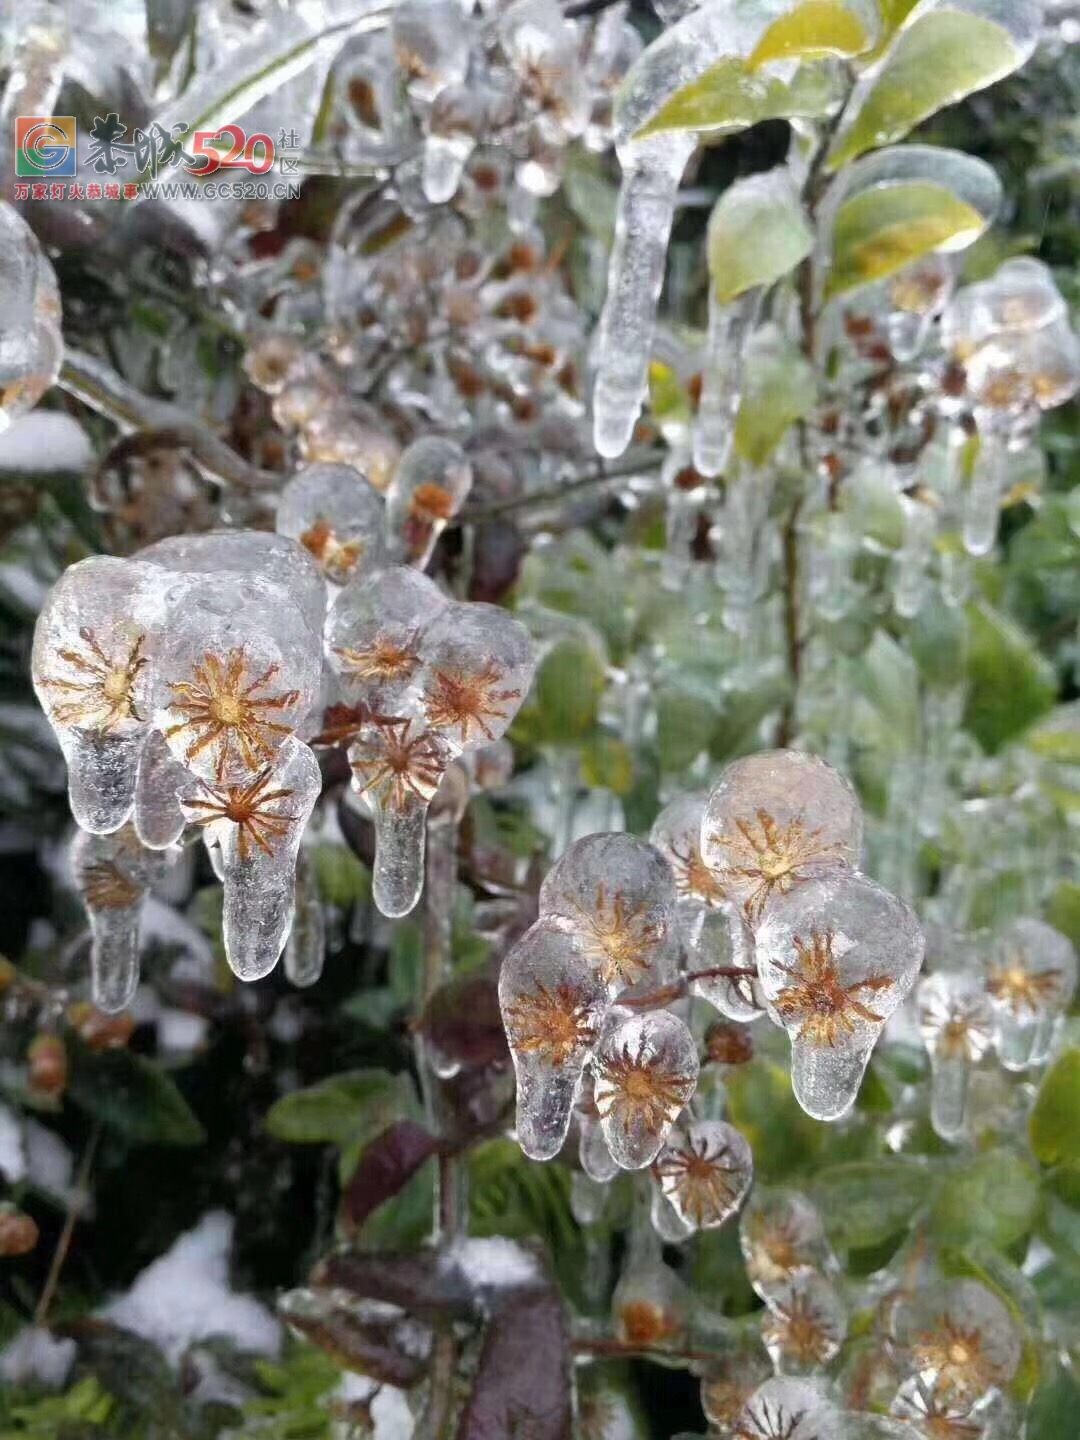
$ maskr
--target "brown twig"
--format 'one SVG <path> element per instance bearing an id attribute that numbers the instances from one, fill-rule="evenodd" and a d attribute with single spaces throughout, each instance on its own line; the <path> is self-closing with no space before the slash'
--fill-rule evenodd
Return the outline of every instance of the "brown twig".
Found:
<path id="1" fill-rule="evenodd" d="M 619 1004 L 634 1009 L 652 1009 L 661 1007 L 686 994 L 691 984 L 704 979 L 721 978 L 739 979 L 744 978 L 757 979 L 757 970 L 750 968 L 720 966 L 698 971 L 690 972 L 664 986 L 640 996 L 620 997 Z"/>
<path id="2" fill-rule="evenodd" d="M 43 1326 L 46 1322 L 48 1314 L 73 1237 L 75 1226 L 82 1213 L 87 1197 L 90 1172 L 100 1136 L 100 1123 L 95 1121 L 77 1173 L 69 1200 L 62 1229 L 52 1259 L 47 1277 L 34 1313 L 34 1325 Z"/>
<path id="3" fill-rule="evenodd" d="M 650 448 L 629 453 L 616 463 L 586 470 L 544 490 L 527 492 L 480 506 L 466 507 L 457 518 L 456 523 L 479 523 L 522 510 L 539 509 L 549 503 L 556 504 L 570 494 L 602 486 L 610 481 L 658 471 L 663 461 L 663 452 Z"/>

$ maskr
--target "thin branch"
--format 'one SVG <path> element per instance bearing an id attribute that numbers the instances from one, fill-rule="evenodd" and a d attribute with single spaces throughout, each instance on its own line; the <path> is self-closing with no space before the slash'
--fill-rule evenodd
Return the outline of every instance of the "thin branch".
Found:
<path id="1" fill-rule="evenodd" d="M 76 1176 L 68 1204 L 64 1222 L 52 1259 L 49 1271 L 34 1314 L 34 1324 L 39 1327 L 45 1325 L 48 1314 L 72 1240 L 76 1223 L 81 1216 L 87 1200 L 90 1172 L 100 1136 L 100 1123 L 95 1121 Z"/>
<path id="2" fill-rule="evenodd" d="M 556 504 L 569 495 L 602 486 L 612 481 L 659 471 L 664 459 L 664 452 L 651 448 L 631 452 L 614 464 L 586 470 L 544 490 L 528 492 L 482 506 L 466 507 L 457 518 L 457 523 L 478 523 L 523 510 L 539 509 L 548 504 Z"/>
<path id="3" fill-rule="evenodd" d="M 580 1338 L 572 1340 L 572 1349 L 577 1354 L 594 1356 L 598 1358 L 624 1359 L 636 1357 L 655 1358 L 667 1364 L 676 1359 L 689 1363 L 708 1363 L 716 1360 L 718 1352 L 626 1342 L 613 1339 L 599 1339 Z"/>
<path id="4" fill-rule="evenodd" d="M 756 979 L 759 973 L 753 968 L 718 966 L 685 974 L 669 984 L 640 996 L 620 997 L 619 1004 L 632 1009 L 652 1009 L 664 1006 L 685 995 L 692 983 L 706 979 L 719 978 L 740 979 L 745 978 Z"/>
<path id="5" fill-rule="evenodd" d="M 75 350 L 67 350 L 58 382 L 60 387 L 115 423 L 125 434 L 140 431 L 167 432 L 189 451 L 200 468 L 212 479 L 225 486 L 250 491 L 268 490 L 280 486 L 283 477 L 274 472 L 261 470 L 245 460 L 194 417 L 177 405 L 148 397 L 139 392 L 114 370 L 94 356 Z"/>

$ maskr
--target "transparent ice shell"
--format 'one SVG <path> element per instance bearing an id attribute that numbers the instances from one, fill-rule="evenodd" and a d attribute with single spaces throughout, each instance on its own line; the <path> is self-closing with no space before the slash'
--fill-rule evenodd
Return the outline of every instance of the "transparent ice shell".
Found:
<path id="1" fill-rule="evenodd" d="M 326 624 L 327 657 L 339 680 L 343 695 L 351 704 L 359 702 L 384 715 L 399 716 L 417 712 L 421 661 L 420 637 L 428 624 L 447 607 L 447 600 L 435 583 L 416 571 L 405 567 L 394 567 L 348 584 L 335 598 Z"/>
<path id="2" fill-rule="evenodd" d="M 767 1302 L 790 1277 L 807 1268 L 827 1275 L 837 1272 L 837 1262 L 827 1237 L 821 1214 L 806 1196 L 795 1190 L 757 1187 L 744 1207 L 740 1220 L 740 1241 L 750 1283 L 761 1298 Z"/>
<path id="3" fill-rule="evenodd" d="M 1039 919 L 1024 917 L 1013 920 L 993 943 L 986 985 L 996 1014 L 996 1046 L 1001 1063 L 1009 1070 L 1021 1071 L 1043 1063 L 1049 1054 L 1058 1017 L 1067 1009 L 1076 988 L 1077 958 L 1069 939 Z"/>
<path id="4" fill-rule="evenodd" d="M 903 1298 L 891 1311 L 890 1324 L 892 1336 L 911 1374 L 942 1396 L 969 1403 L 978 1399 L 991 1389 L 1007 1386 L 1016 1373 L 1021 1357 L 1021 1336 L 1007 1308 L 994 1292 L 974 1279 L 956 1279 L 920 1287 Z"/>
<path id="5" fill-rule="evenodd" d="M 378 568 L 384 561 L 383 520 L 384 500 L 361 473 L 345 465 L 317 464 L 306 468 L 286 484 L 279 501 L 276 520 L 277 532 L 300 543 L 314 559 L 329 582 L 339 586 Z"/>
<path id="6" fill-rule="evenodd" d="M 690 982 L 690 993 L 708 1002 L 729 1019 L 742 1023 L 756 1019 L 764 1011 L 764 1000 L 756 973 L 754 940 L 741 909 L 726 901 L 722 907 L 708 911 L 702 917 L 699 929 L 687 951 L 687 971 L 692 974 L 723 968 L 750 971 L 749 975 L 738 977 L 704 974 Z"/>
<path id="7" fill-rule="evenodd" d="M 816 1271 L 803 1269 L 777 1284 L 770 1295 L 766 1311 L 762 1318 L 762 1337 L 765 1347 L 779 1373 L 804 1374 L 818 1370 L 829 1364 L 839 1352 L 847 1332 L 847 1317 L 845 1307 L 835 1287 Z"/>
<path id="8" fill-rule="evenodd" d="M 423 635 L 424 670 L 421 679 L 420 705 L 429 725 L 459 750 L 473 750 L 494 742 L 505 733 L 529 691 L 536 665 L 533 642 L 526 628 L 503 608 L 483 603 L 452 603 L 433 619 Z"/>
<path id="9" fill-rule="evenodd" d="M 702 822 L 701 853 L 731 899 L 741 904 L 750 923 L 757 924 L 772 903 L 815 876 L 859 863 L 863 827 L 860 803 L 849 781 L 820 758 L 800 752 L 779 749 L 748 756 L 729 765 L 710 794 Z"/>
<path id="10" fill-rule="evenodd" d="M 75 885 L 86 910 L 91 932 L 91 985 L 93 1004 L 106 1013 L 117 1013 L 126 1008 L 134 997 L 139 977 L 139 923 L 143 900 L 152 881 L 165 871 L 166 857 L 145 851 L 130 825 L 104 836 L 78 830 L 72 842 L 71 860 Z"/>
<path id="11" fill-rule="evenodd" d="M 686 1225 L 695 1230 L 720 1227 L 736 1212 L 749 1191 L 753 1176 L 753 1161 L 749 1145 L 739 1131 L 725 1121 L 703 1120 L 673 1130 L 653 1166 L 663 1194 Z"/>
<path id="12" fill-rule="evenodd" d="M 675 940 L 675 884 L 670 867 L 656 848 L 630 835 L 601 833 L 587 836 L 573 844 L 548 872 L 540 890 L 540 912 L 574 933 L 579 948 L 607 985 L 612 996 L 646 979 L 662 984 L 673 976 L 677 955 Z"/>
<path id="13" fill-rule="evenodd" d="M 0 432 L 7 428 L 12 420 L 30 410 L 57 378 L 63 355 L 60 297 L 55 273 L 28 224 L 10 204 L 0 201 Z"/>
<path id="14" fill-rule="evenodd" d="M 754 1392 L 736 1419 L 734 1433 L 741 1440 L 745 1436 L 749 1440 L 838 1440 L 844 1433 L 842 1414 L 820 1385 L 809 1379 L 778 1376 L 767 1380 Z"/>
<path id="15" fill-rule="evenodd" d="M 154 850 L 166 849 L 178 841 L 186 824 L 178 796 L 187 784 L 188 772 L 173 758 L 163 737 L 158 731 L 152 731 L 147 740 L 140 758 L 136 785 L 133 819 L 136 831 L 143 845 Z"/>
<path id="16" fill-rule="evenodd" d="M 927 976 L 918 984 L 917 999 L 920 1033 L 930 1056 L 931 1072 L 931 1120 L 936 1133 L 946 1140 L 956 1140 L 965 1129 L 968 1086 L 972 1067 L 982 1059 L 993 1041 L 995 1030 L 995 1017 L 992 1003 L 981 980 L 970 973 L 942 971 Z"/>
<path id="17" fill-rule="evenodd" d="M 508 952 L 502 963 L 499 981 L 499 1001 L 517 1078 L 517 1134 L 521 1147 L 532 1159 L 547 1160 L 559 1152 L 565 1140 L 584 1068 L 598 1041 L 607 998 L 606 990 L 569 935 L 541 920 Z"/>
<path id="18" fill-rule="evenodd" d="M 425 436 L 413 442 L 402 454 L 386 495 L 386 521 L 390 547 L 397 560 L 424 569 L 439 536 L 464 503 L 472 484 L 472 468 L 462 448 L 456 442 L 433 436 Z"/>
<path id="19" fill-rule="evenodd" d="M 279 748 L 271 765 L 235 783 L 192 782 L 180 800 L 189 823 L 201 827 L 208 850 L 217 847 L 224 889 L 223 932 L 226 955 L 233 972 L 244 981 L 262 978 L 274 968 L 285 945 L 293 917 L 295 872 L 301 837 L 321 790 L 321 772 L 310 747 L 290 736 Z"/>
<path id="20" fill-rule="evenodd" d="M 868 878 L 849 871 L 839 870 L 801 885 L 773 903 L 757 933 L 757 966 L 770 1017 L 788 1031 L 792 1049 L 792 1082 L 795 1095 L 805 1112 L 822 1121 L 840 1118 L 853 1104 L 873 1047 L 885 1023 L 913 986 L 923 959 L 924 937 L 911 908 Z"/>
<path id="21" fill-rule="evenodd" d="M 633 1170 L 650 1166 L 662 1148 L 671 1127 L 695 1091 L 699 1067 L 696 1046 L 687 1025 L 669 1012 L 660 1011 L 630 1017 L 604 1035 L 593 1062 L 595 1102 L 608 1147 L 621 1168 Z"/>
<path id="22" fill-rule="evenodd" d="M 701 834 L 703 814 L 708 796 L 703 790 L 679 795 L 663 807 L 653 824 L 649 838 L 651 843 L 669 863 L 674 877 L 678 901 L 696 910 L 703 908 L 719 908 L 727 898 L 719 879 L 706 864 L 701 853 Z"/>

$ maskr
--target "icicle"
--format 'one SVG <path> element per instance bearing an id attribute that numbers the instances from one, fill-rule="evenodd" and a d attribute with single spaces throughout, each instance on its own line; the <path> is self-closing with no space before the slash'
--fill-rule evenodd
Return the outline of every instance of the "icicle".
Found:
<path id="1" fill-rule="evenodd" d="M 904 540 L 893 561 L 892 586 L 893 607 L 897 614 L 905 618 L 913 618 L 921 609 L 927 595 L 927 572 L 937 528 L 937 515 L 930 506 L 916 499 L 901 494 L 900 499 L 904 520 Z"/>
<path id="2" fill-rule="evenodd" d="M 1008 453 L 1003 438 L 986 433 L 982 438 L 974 470 L 963 503 L 962 530 L 965 548 L 970 555 L 981 556 L 989 553 L 993 548 L 998 530 L 1001 502 L 1007 489 L 1008 475 Z"/>
<path id="3" fill-rule="evenodd" d="M 696 146 L 696 137 L 680 134 L 664 134 L 644 141 L 629 141 L 618 148 L 623 170 L 605 304 L 600 319 L 595 359 L 597 372 L 593 398 L 594 438 L 597 451 L 607 459 L 620 455 L 629 443 L 648 386 L 648 367 L 658 299 L 662 285 L 677 192 L 686 165 Z"/>
<path id="4" fill-rule="evenodd" d="M 918 1000 L 920 1032 L 929 1053 L 931 1066 L 931 1121 L 936 1134 L 951 1142 L 963 1134 L 966 1121 L 967 1094 L 972 1067 L 982 1059 L 994 1038 L 994 1016 L 990 1000 L 984 988 L 974 976 L 966 973 L 939 972 L 925 978 L 919 985 Z"/>
<path id="5" fill-rule="evenodd" d="M 168 848 L 180 838 L 186 823 L 178 796 L 187 779 L 188 772 L 173 759 L 162 736 L 156 731 L 149 736 L 140 759 L 135 793 L 134 822 L 140 841 L 149 848 L 159 850 Z"/>
<path id="6" fill-rule="evenodd" d="M 299 988 L 307 988 L 317 982 L 322 973 L 326 947 L 326 932 L 324 912 L 319 895 L 316 872 L 308 851 L 301 847 L 297 858 L 295 888 L 295 914 L 283 958 L 285 973 L 292 984 Z"/>
<path id="7" fill-rule="evenodd" d="M 76 886 L 85 907 L 91 931 L 91 980 L 93 1004 L 106 1013 L 118 1013 L 130 1004 L 139 980 L 139 921 L 155 858 L 143 850 L 131 826 L 121 830 L 104 836 L 79 832 L 72 844 L 72 865 Z"/>
<path id="8" fill-rule="evenodd" d="M 694 465 L 703 476 L 714 477 L 723 471 L 729 458 L 740 394 L 739 381 L 743 348 L 746 338 L 756 326 L 765 292 L 764 287 L 754 287 L 730 303 L 721 303 L 712 284 L 709 292 L 707 341 L 702 373 L 702 388 L 694 436 Z"/>

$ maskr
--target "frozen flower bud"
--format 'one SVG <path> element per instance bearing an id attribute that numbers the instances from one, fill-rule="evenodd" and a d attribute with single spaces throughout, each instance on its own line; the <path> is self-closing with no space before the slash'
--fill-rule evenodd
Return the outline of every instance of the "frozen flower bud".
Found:
<path id="1" fill-rule="evenodd" d="M 376 847 L 372 890 L 377 907 L 384 916 L 399 917 L 413 910 L 422 888 L 428 810 L 456 753 L 443 736 L 424 725 L 423 719 L 377 715 L 361 727 L 357 738 L 348 751 L 354 789 L 368 802 L 374 820 Z"/>
<path id="2" fill-rule="evenodd" d="M 762 1322 L 762 1341 L 779 1372 L 799 1374 L 817 1370 L 829 1364 L 839 1352 L 846 1334 L 847 1318 L 843 1304 L 835 1288 L 822 1276 L 813 1270 L 801 1270 L 782 1281 L 772 1290 Z"/>
<path id="3" fill-rule="evenodd" d="M 467 85 L 457 85 L 444 88 L 433 102 L 424 148 L 423 167 L 423 190 L 431 204 L 443 204 L 452 199 L 457 190 L 466 164 L 484 130 L 487 119 L 487 108 L 483 95 Z"/>
<path id="4" fill-rule="evenodd" d="M 378 568 L 383 559 L 383 501 L 364 476 L 346 465 L 315 464 L 302 471 L 285 486 L 279 502 L 276 523 L 278 533 L 298 541 L 315 560 L 328 581 L 341 586 L 358 576 Z"/>
<path id="5" fill-rule="evenodd" d="M 792 1049 L 793 1090 L 802 1108 L 816 1119 L 839 1119 L 854 1102 L 873 1047 L 888 1018 L 912 988 L 922 962 L 925 941 L 917 920 L 907 905 L 864 876 L 842 869 L 799 885 L 790 894 L 774 901 L 757 933 L 757 963 L 770 1017 L 788 1031 Z"/>
<path id="6" fill-rule="evenodd" d="M 963 1133 L 970 1071 L 983 1057 L 993 1040 L 995 1020 L 993 1008 L 985 989 L 976 977 L 968 973 L 942 971 L 926 977 L 920 982 L 917 994 L 920 1034 L 929 1053 L 932 1073 L 931 1118 L 934 1129 L 944 1139 L 953 1140 Z"/>
<path id="7" fill-rule="evenodd" d="M 512 67 L 521 77 L 523 92 L 536 109 L 542 139 L 550 143 L 560 143 L 583 134 L 591 113 L 591 94 L 579 57 L 579 36 L 576 27 L 566 20 L 560 7 L 552 0 L 515 0 L 500 17 L 500 40 Z"/>
<path id="8" fill-rule="evenodd" d="M 1021 1353 L 1021 1338 L 1007 1307 L 990 1289 L 975 1280 L 959 1279 L 919 1288 L 897 1304 L 890 1317 L 892 1336 L 911 1373 L 939 1395 L 961 1402 L 974 1402 L 991 1389 L 1007 1386 L 1018 1370 Z"/>
<path id="9" fill-rule="evenodd" d="M 1001 1062 L 1007 1069 L 1020 1071 L 1043 1063 L 1049 1054 L 1057 1019 L 1068 1007 L 1076 987 L 1077 961 L 1073 947 L 1064 935 L 1038 919 L 1020 918 L 1010 923 L 994 943 L 986 983 L 996 1016 L 996 1045 Z"/>
<path id="10" fill-rule="evenodd" d="M 813 876 L 858 863 L 862 840 L 862 817 L 858 799 L 849 782 L 829 765 L 814 756 L 794 751 L 772 751 L 749 756 L 730 765 L 710 794 L 702 824 L 701 853 L 730 897 L 742 905 L 751 924 L 758 923 L 775 897 L 783 897 Z"/>
<path id="11" fill-rule="evenodd" d="M 669 863 L 674 877 L 678 901 L 697 915 L 702 909 L 718 908 L 727 900 L 724 888 L 719 878 L 704 861 L 701 851 L 701 833 L 707 793 L 699 791 L 678 796 L 661 810 L 650 831 L 650 841 Z"/>
<path id="12" fill-rule="evenodd" d="M 714 1022 L 707 1027 L 705 1034 L 705 1060 L 710 1064 L 731 1066 L 747 1064 L 754 1057 L 754 1042 L 749 1030 L 739 1025 L 726 1022 Z"/>
<path id="13" fill-rule="evenodd" d="M 751 1149 L 740 1132 L 724 1121 L 696 1121 L 673 1132 L 652 1167 L 663 1194 L 681 1218 L 694 1229 L 714 1228 L 723 1224 L 739 1207 L 749 1190 L 753 1173 Z"/>
<path id="14" fill-rule="evenodd" d="M 757 1388 L 773 1375 L 773 1367 L 759 1340 L 749 1335 L 741 1338 L 739 1343 L 709 1362 L 701 1381 L 701 1406 L 709 1423 L 721 1436 L 730 1437 L 737 1418 Z"/>
<path id="15" fill-rule="evenodd" d="M 395 57 L 411 94 L 421 100 L 432 101 L 446 85 L 463 83 L 467 74 L 471 44 L 471 27 L 460 6 L 451 0 L 405 0 L 392 11 L 391 34 Z"/>
<path id="16" fill-rule="evenodd" d="M 276 396 L 284 390 L 290 379 L 307 369 L 307 357 L 299 338 L 283 334 L 268 334 L 250 345 L 244 355 L 243 367 L 251 382 L 265 393 Z"/>
<path id="17" fill-rule="evenodd" d="M 757 1188 L 742 1211 L 740 1223 L 740 1241 L 750 1283 L 761 1298 L 767 1301 L 793 1276 L 807 1268 L 828 1275 L 838 1269 L 819 1211 L 806 1196 L 794 1190 Z"/>
<path id="18" fill-rule="evenodd" d="M 687 969 L 695 977 L 690 984 L 690 993 L 707 1001 L 732 1021 L 747 1022 L 763 1014 L 764 1002 L 757 974 L 753 938 L 741 909 L 725 901 L 723 907 L 704 913 L 698 932 L 688 948 Z M 718 970 L 742 971 L 741 976 L 709 973 Z"/>
<path id="19" fill-rule="evenodd" d="M 0 1202 L 0 1258 L 5 1259 L 15 1258 L 30 1253 L 36 1247 L 39 1237 L 39 1229 L 33 1218 L 9 1202 Z"/>
<path id="20" fill-rule="evenodd" d="M 174 592 L 174 606 L 161 653 L 154 718 L 174 759 L 201 779 L 218 785 L 244 782 L 271 763 L 284 742 L 302 725 L 320 695 L 321 653 L 302 615 L 276 584 L 258 578 L 245 581 L 228 578 L 181 582 Z"/>
<path id="21" fill-rule="evenodd" d="M 40 1033 L 33 1038 L 27 1053 L 27 1087 L 32 1098 L 52 1102 L 58 1101 L 67 1089 L 69 1074 L 69 1064 L 67 1050 L 61 1037 L 52 1034 Z"/>
<path id="22" fill-rule="evenodd" d="M 817 1382 L 798 1378 L 776 1377 L 767 1380 L 754 1392 L 736 1419 L 732 1433 L 733 1440 L 836 1440 L 845 1433 L 842 1414 Z"/>
<path id="23" fill-rule="evenodd" d="M 430 622 L 446 608 L 448 601 L 435 584 L 417 571 L 399 566 L 357 580 L 343 589 L 333 602 L 326 628 L 328 658 L 348 702 L 360 702 L 382 715 L 398 716 L 417 710 L 421 675 L 421 636 Z"/>
<path id="24" fill-rule="evenodd" d="M 1040 262 L 1029 257 L 1014 257 L 1004 263 L 991 278 L 959 289 L 944 313 L 942 321 L 942 343 L 954 357 L 964 362 L 986 341 L 1006 332 L 1030 333 L 1061 320 L 1067 313 L 1065 303 L 1048 268 Z"/>
<path id="25" fill-rule="evenodd" d="M 68 1022 L 88 1048 L 95 1051 L 125 1048 L 135 1030 L 135 1017 L 128 1011 L 111 1015 L 84 1001 L 69 1005 L 66 1014 Z"/>
<path id="26" fill-rule="evenodd" d="M 139 979 L 139 924 L 143 900 L 152 882 L 163 875 L 169 862 L 166 855 L 144 848 L 133 826 L 128 825 L 103 837 L 79 831 L 72 843 L 71 863 L 75 885 L 87 913 L 92 938 L 91 953 L 92 993 L 95 1006 L 109 1014 L 116 1014 L 130 1005 Z"/>
<path id="27" fill-rule="evenodd" d="M 574 932 L 579 948 L 609 988 L 611 996 L 646 979 L 662 983 L 673 975 L 677 951 L 675 928 L 675 887 L 670 868 L 656 848 L 626 834 L 593 834 L 573 844 L 549 872 L 540 890 L 540 913 Z"/>
<path id="28" fill-rule="evenodd" d="M 524 626 L 505 610 L 487 603 L 452 603 L 433 619 L 424 632 L 422 649 L 424 664 L 419 703 L 430 727 L 440 732 L 457 750 L 472 750 L 493 742 L 504 734 L 526 698 L 535 671 L 536 659 L 532 639 Z"/>
<path id="29" fill-rule="evenodd" d="M 285 944 L 293 919 L 295 870 L 301 837 L 321 789 L 321 774 L 311 749 L 291 736 L 277 747 L 264 767 L 235 779 L 195 779 L 180 800 L 188 822 L 202 828 L 207 848 L 218 852 L 224 888 L 223 933 L 226 955 L 233 972 L 246 981 L 261 978 L 274 968 Z"/>
<path id="30" fill-rule="evenodd" d="M 685 1329 L 688 1317 L 690 1297 L 684 1284 L 670 1267 L 658 1261 L 630 1263 L 615 1289 L 612 1299 L 612 1312 L 617 1337 L 627 1345 L 651 1348 L 674 1343 Z"/>
<path id="31" fill-rule="evenodd" d="M 688 1027 L 674 1015 L 663 1011 L 632 1016 L 611 1029 L 604 1037 L 593 1061 L 595 1102 L 607 1144 L 615 1160 L 623 1169 L 641 1169 L 651 1164 L 662 1149 L 670 1128 L 691 1098 L 696 1088 L 699 1067 L 696 1046 Z"/>
<path id="32" fill-rule="evenodd" d="M 389 542 L 397 557 L 422 569 L 430 557 L 439 536 L 464 503 L 472 484 L 472 470 L 464 451 L 454 442 L 434 437 L 424 437 L 412 443 L 402 454 L 395 475 L 387 490 L 386 517 Z"/>
<path id="33" fill-rule="evenodd" d="M 131 812 L 140 753 L 150 731 L 153 663 L 164 608 L 152 582 L 155 573 L 144 565 L 107 557 L 93 557 L 69 567 L 51 591 L 36 624 L 31 672 L 36 694 L 51 723 L 68 764 L 70 808 L 79 825 L 98 834 L 119 829 Z"/>
<path id="34" fill-rule="evenodd" d="M 517 1078 L 517 1136 L 524 1152 L 534 1159 L 549 1159 L 561 1149 L 567 1133 L 582 1072 L 599 1039 L 607 997 L 604 986 L 576 948 L 571 937 L 541 920 L 510 950 L 502 962 L 498 997 Z"/>
<path id="35" fill-rule="evenodd" d="M 992 1391 L 982 1398 L 970 1401 L 945 1393 L 940 1393 L 917 1376 L 911 1376 L 900 1385 L 889 1407 L 889 1414 L 906 1423 L 898 1440 L 907 1440 L 913 1426 L 915 1434 L 928 1436 L 933 1440 L 1008 1440 L 1019 1432 L 1016 1418 L 1008 1413 L 1009 1403 L 999 1391 Z"/>
<path id="36" fill-rule="evenodd" d="M 315 639 L 321 635 L 326 612 L 326 588 L 319 568 L 312 556 L 297 542 L 283 535 L 244 530 L 169 537 L 139 552 L 138 560 L 181 575 L 232 576 L 244 579 L 258 578 L 276 585 L 283 594 L 284 604 L 298 607 Z"/>
<path id="37" fill-rule="evenodd" d="M 11 420 L 33 408 L 58 375 L 63 353 L 59 294 L 55 273 L 29 226 L 11 205 L 0 201 L 0 401 L 0 430 L 6 429 Z"/>

